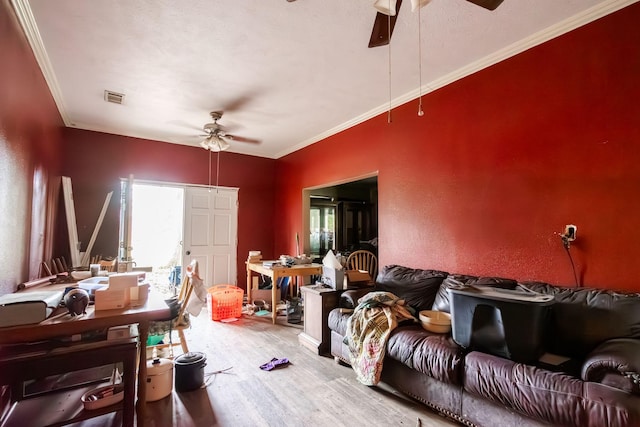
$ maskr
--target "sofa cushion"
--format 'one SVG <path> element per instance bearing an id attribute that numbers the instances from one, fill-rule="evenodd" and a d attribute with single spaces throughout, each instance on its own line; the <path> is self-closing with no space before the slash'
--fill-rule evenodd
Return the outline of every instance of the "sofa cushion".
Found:
<path id="1" fill-rule="evenodd" d="M 553 372 L 479 352 L 471 352 L 465 357 L 464 379 L 464 389 L 473 394 L 513 409 L 530 417 L 544 421 L 557 426 L 636 426 L 640 420 L 639 413 L 640 397 L 602 384 L 584 382 L 579 379 L 563 374 Z"/>
<path id="2" fill-rule="evenodd" d="M 328 322 L 328 328 L 332 331 L 336 332 L 344 337 L 346 334 L 347 326 L 347 322 L 349 318 L 353 313 L 353 309 L 337 308 L 329 311 Z"/>
<path id="3" fill-rule="evenodd" d="M 624 293 L 608 290 L 585 288 L 580 289 L 559 287 L 537 282 L 524 282 L 520 284 L 534 291 L 555 295 L 555 303 L 551 311 L 549 330 L 552 331 L 551 338 L 547 344 L 550 352 L 581 359 L 598 345 L 607 340 L 615 338 L 640 338 L 640 293 Z"/>
<path id="4" fill-rule="evenodd" d="M 487 286 L 505 289 L 514 289 L 518 284 L 517 280 L 499 277 L 476 277 L 478 278 L 473 278 L 466 281 L 466 284 L 470 286 Z"/>
<path id="5" fill-rule="evenodd" d="M 387 265 L 380 271 L 376 280 L 375 290 L 393 293 L 400 298 L 405 300 L 407 305 L 416 311 L 416 316 L 419 311 L 432 309 L 435 297 L 442 282 L 447 277 L 448 273 L 436 270 L 425 270 L 406 267 L 395 265 Z"/>
<path id="6" fill-rule="evenodd" d="M 451 338 L 450 334 L 436 334 L 426 331 L 422 327 L 413 325 L 400 327 L 393 331 L 387 344 L 387 353 L 385 357 L 394 359 L 415 370 L 441 381 L 453 384 L 461 385 L 461 378 L 463 362 L 463 350 Z"/>
<path id="7" fill-rule="evenodd" d="M 465 287 L 468 281 L 477 278 L 472 276 L 453 274 L 446 277 L 440 286 L 437 292 L 432 309 L 449 313 L 451 312 L 450 305 L 450 298 L 448 290 L 451 289 L 457 289 Z"/>

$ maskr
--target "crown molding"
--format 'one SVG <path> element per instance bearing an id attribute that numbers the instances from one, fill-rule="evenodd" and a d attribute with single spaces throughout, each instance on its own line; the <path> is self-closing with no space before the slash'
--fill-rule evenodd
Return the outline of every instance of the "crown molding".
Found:
<path id="1" fill-rule="evenodd" d="M 65 125 L 69 127 L 71 123 L 68 117 L 64 103 L 64 99 L 43 42 L 38 29 L 28 0 L 10 0 L 25 35 L 29 43 L 54 100 Z"/>

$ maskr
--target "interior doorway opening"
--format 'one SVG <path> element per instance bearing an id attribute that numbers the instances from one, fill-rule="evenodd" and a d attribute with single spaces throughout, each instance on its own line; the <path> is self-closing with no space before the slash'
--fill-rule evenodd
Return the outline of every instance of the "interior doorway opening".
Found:
<path id="1" fill-rule="evenodd" d="M 366 249 L 378 254 L 378 177 L 376 173 L 349 180 L 306 189 L 303 190 L 303 206 L 304 248 L 305 252 L 316 261 L 320 261 L 330 249 L 335 253 L 347 254 L 358 249 Z"/>

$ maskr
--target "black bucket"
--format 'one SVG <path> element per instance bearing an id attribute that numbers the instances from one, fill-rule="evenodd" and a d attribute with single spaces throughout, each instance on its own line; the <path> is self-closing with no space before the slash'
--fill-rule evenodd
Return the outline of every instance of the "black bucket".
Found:
<path id="1" fill-rule="evenodd" d="M 206 365 L 206 355 L 201 352 L 188 352 L 177 357 L 174 362 L 175 370 L 175 390 L 179 392 L 195 390 L 202 387 L 204 383 L 204 368 Z"/>

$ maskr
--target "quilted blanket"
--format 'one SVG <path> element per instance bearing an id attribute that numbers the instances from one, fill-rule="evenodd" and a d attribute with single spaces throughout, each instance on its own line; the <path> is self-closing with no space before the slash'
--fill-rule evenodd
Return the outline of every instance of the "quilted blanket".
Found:
<path id="1" fill-rule="evenodd" d="M 397 326 L 400 321 L 409 319 L 416 320 L 404 305 L 404 300 L 400 299 L 392 293 L 376 291 L 367 294 L 358 300 L 358 304 L 348 322 L 344 341 L 350 352 L 351 365 L 355 372 L 358 380 L 365 385 L 375 385 L 379 382 L 387 343 L 390 334 Z"/>

